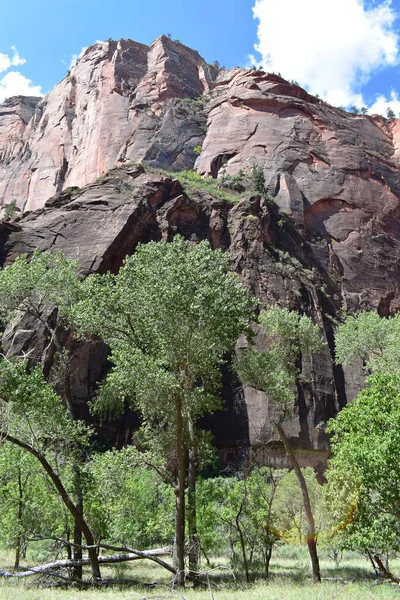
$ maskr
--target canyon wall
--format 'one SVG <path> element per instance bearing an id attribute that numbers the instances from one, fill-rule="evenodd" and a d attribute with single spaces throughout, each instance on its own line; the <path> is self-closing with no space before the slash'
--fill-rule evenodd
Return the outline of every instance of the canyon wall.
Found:
<path id="1" fill-rule="evenodd" d="M 16 97 L 0 105 L 0 201 L 4 206 L 15 200 L 23 214 L 9 223 L 0 223 L 0 253 L 3 266 L 23 251 L 60 249 L 79 260 L 83 273 L 117 271 L 123 260 L 141 242 L 171 238 L 177 233 L 194 242 L 207 238 L 213 247 L 231 251 L 233 267 L 263 306 L 278 304 L 310 314 L 325 332 L 326 348 L 319 356 L 302 356 L 303 381 L 299 385 L 294 419 L 286 427 L 303 463 L 324 463 L 330 447 L 324 424 L 363 386 L 360 367 L 344 370 L 334 362 L 333 335 L 335 324 L 346 312 L 369 308 L 387 316 L 400 307 L 400 124 L 378 116 L 354 115 L 331 106 L 273 74 L 239 68 L 227 71 L 206 63 L 198 53 L 163 35 L 149 47 L 128 40 L 108 41 L 89 48 L 65 79 L 43 99 Z M 227 462 L 237 459 L 250 445 L 267 460 L 282 461 L 270 420 L 276 409 L 270 399 L 254 389 L 242 389 L 228 368 L 222 389 L 227 409 L 206 420 Z M 76 360 L 75 400 L 87 417 L 87 402 L 95 392 L 95 381 L 107 371 L 107 350 L 100 345 L 78 344 L 69 339 Z M 38 358 L 45 349 L 28 323 L 6 334 L 4 344 L 21 350 L 35 345 Z M 134 414 L 104 427 L 109 440 L 122 444 L 138 421 Z M 265 175 L 265 195 L 255 195 L 242 181 L 248 182 L 255 167 Z M 219 178 L 221 189 L 237 188 L 228 202 L 206 185 L 209 178 Z M 185 187 L 177 172 L 192 168 L 202 177 Z M 259 334 L 257 344 L 262 348 L 267 341 Z M 239 339 L 238 350 L 246 343 Z"/>

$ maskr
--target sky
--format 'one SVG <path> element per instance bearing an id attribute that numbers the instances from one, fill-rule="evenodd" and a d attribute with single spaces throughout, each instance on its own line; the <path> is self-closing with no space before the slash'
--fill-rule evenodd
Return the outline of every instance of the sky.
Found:
<path id="1" fill-rule="evenodd" d="M 52 89 L 66 74 L 73 60 L 87 47 L 100 40 L 128 38 L 148 45 L 162 34 L 167 34 L 198 51 L 209 63 L 218 60 L 225 68 L 258 66 L 292 80 L 336 106 L 367 108 L 370 115 L 375 112 L 385 115 L 389 106 L 398 116 L 400 112 L 400 0 L 146 0 L 71 0 L 64 2 L 57 0 L 0 0 L 0 102 L 13 95 L 43 95 Z"/>

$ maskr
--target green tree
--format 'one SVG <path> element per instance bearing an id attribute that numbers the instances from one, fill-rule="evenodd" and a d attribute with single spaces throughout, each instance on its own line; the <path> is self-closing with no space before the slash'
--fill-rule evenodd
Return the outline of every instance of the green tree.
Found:
<path id="1" fill-rule="evenodd" d="M 283 426 L 285 419 L 293 413 L 293 407 L 296 385 L 299 375 L 297 364 L 303 350 L 307 350 L 316 352 L 321 350 L 323 346 L 320 329 L 308 317 L 283 308 L 274 307 L 261 312 L 259 320 L 262 328 L 269 338 L 269 348 L 264 353 L 253 349 L 245 349 L 237 364 L 237 369 L 240 377 L 243 382 L 268 394 L 275 402 L 278 408 L 279 418 L 273 423 L 296 474 L 301 489 L 308 528 L 307 542 L 311 560 L 314 580 L 321 581 L 317 547 L 317 538 L 315 524 L 309 495 L 305 479 L 284 430 Z"/>
<path id="2" fill-rule="evenodd" d="M 395 113 L 391 107 L 388 107 L 386 113 L 387 119 L 392 120 L 396 118 L 396 114 Z"/>
<path id="3" fill-rule="evenodd" d="M 100 391 L 97 410 L 123 410 L 126 402 L 140 410 L 143 417 L 142 439 L 146 438 L 147 445 L 155 444 L 162 448 L 177 475 L 176 490 L 174 563 L 177 573 L 176 583 L 183 586 L 185 578 L 185 511 L 186 457 L 189 452 L 189 470 L 194 470 L 194 434 L 197 419 L 207 412 L 213 412 L 220 404 L 218 393 L 221 382 L 220 368 L 241 332 L 249 332 L 252 304 L 237 276 L 229 271 L 229 256 L 219 251 L 212 251 L 207 241 L 193 246 L 177 235 L 172 243 L 150 243 L 139 247 L 133 256 L 128 257 L 117 275 L 110 274 L 89 276 L 82 284 L 82 298 L 73 308 L 72 317 L 77 327 L 84 331 L 100 336 L 110 347 L 113 367 Z M 190 515 L 194 527 L 196 516 Z M 171 448 L 175 451 L 171 460 Z"/>
<path id="4" fill-rule="evenodd" d="M 283 474 L 279 482 L 274 500 L 274 509 L 277 516 L 275 523 L 275 527 L 279 532 L 281 538 L 287 542 L 300 544 L 307 540 L 308 528 L 307 517 L 305 513 L 303 500 L 298 493 L 298 481 L 296 471 L 290 471 Z M 314 470 L 310 467 L 306 467 L 301 469 L 306 484 L 315 521 L 316 532 L 321 531 L 322 525 L 322 513 L 321 509 L 322 501 L 322 487 L 318 482 Z"/>
<path id="5" fill-rule="evenodd" d="M 37 460 L 31 455 L 17 446 L 10 444 L 3 444 L 0 450 L 0 538 L 2 545 L 14 550 L 15 554 L 14 568 L 18 569 L 21 557 L 25 555 L 29 541 L 38 536 L 46 537 L 51 536 L 69 538 L 71 520 L 67 511 L 60 511 L 59 498 L 50 481 L 46 478 Z"/>
<path id="6" fill-rule="evenodd" d="M 400 373 L 384 373 L 378 372 L 368 376 L 366 389 L 361 392 L 353 402 L 340 411 L 337 417 L 329 421 L 328 430 L 333 434 L 332 439 L 333 459 L 329 462 L 327 496 L 330 507 L 336 518 L 336 531 L 343 547 L 365 550 L 379 568 L 383 568 L 381 558 L 387 551 L 396 552 L 400 549 L 400 531 L 398 518 L 400 508 Z"/>
<path id="7" fill-rule="evenodd" d="M 226 546 L 228 541 L 232 566 L 244 572 L 248 583 L 255 569 L 262 565 L 268 578 L 270 560 L 273 547 L 280 537 L 277 531 L 278 513 L 275 504 L 275 499 L 284 471 L 265 467 L 255 467 L 250 474 L 238 474 L 234 477 L 219 477 L 201 481 L 198 490 L 199 536 L 202 550 L 206 556 L 211 553 L 226 552 Z"/>
<path id="8" fill-rule="evenodd" d="M 18 211 L 16 199 L 12 199 L 7 205 L 5 205 L 3 216 L 3 221 L 8 221 L 12 220 L 15 216 L 17 211 Z"/>
<path id="9" fill-rule="evenodd" d="M 0 319 L 4 325 L 11 322 L 15 326 L 14 317 L 25 319 L 28 324 L 42 331 L 42 335 L 47 343 L 41 356 L 34 356 L 34 360 L 40 361 L 45 375 L 54 382 L 63 399 L 71 419 L 76 419 L 76 413 L 72 395 L 69 352 L 64 348 L 68 323 L 65 317 L 72 304 L 76 301 L 79 288 L 79 265 L 76 261 L 66 258 L 61 252 L 45 254 L 36 249 L 32 256 L 22 255 L 12 264 L 0 271 Z M 75 489 L 75 503 L 79 511 L 83 514 L 81 482 L 81 468 L 82 458 L 77 451 L 75 455 L 74 475 Z M 82 558 L 82 533 L 78 522 L 76 521 L 74 535 L 74 558 L 78 559 Z M 83 570 L 78 566 L 75 570 L 75 577 L 80 579 Z M 29 357 L 34 352 L 34 348 L 29 348 Z M 11 353 L 16 350 L 11 344 Z"/>
<path id="10" fill-rule="evenodd" d="M 329 480 L 327 490 L 329 503 L 336 506 L 337 536 L 343 547 L 363 548 L 374 563 L 386 575 L 381 558 L 389 551 L 397 551 L 398 529 L 395 514 L 396 491 L 400 475 L 396 467 L 396 449 L 392 439 L 396 434 L 398 395 L 400 391 L 400 314 L 385 319 L 372 312 L 362 312 L 357 315 L 348 317 L 338 329 L 335 339 L 337 363 L 347 364 L 358 360 L 362 362 L 366 374 L 371 374 L 366 381 L 366 389 L 329 424 L 330 430 L 336 432 L 333 439 L 335 455 L 328 472 Z M 390 447 L 391 459 L 386 453 Z M 349 453 L 345 458 L 343 451 Z"/>
<path id="11" fill-rule="evenodd" d="M 72 462 L 77 448 L 87 444 L 88 431 L 81 421 L 72 421 L 62 403 L 61 399 L 44 379 L 39 367 L 34 368 L 28 373 L 26 361 L 1 359 L 0 364 L 0 436 L 3 441 L 10 443 L 28 453 L 39 462 L 74 520 L 79 526 L 85 537 L 87 545 L 91 547 L 88 551 L 91 562 L 93 578 L 100 579 L 100 570 L 92 533 L 79 507 L 71 498 L 71 495 L 62 480 L 57 467 L 58 463 L 70 457 Z"/>
<path id="12" fill-rule="evenodd" d="M 355 316 L 349 316 L 339 327 L 335 337 L 336 361 L 341 364 L 347 364 L 357 359 L 362 361 L 367 372 L 395 373 L 399 371 L 400 359 L 400 313 L 388 318 L 381 318 L 377 313 L 369 312 L 362 312 Z"/>
<path id="13" fill-rule="evenodd" d="M 140 550 L 157 545 L 168 545 L 173 538 L 174 530 L 173 526 L 174 498 L 172 487 L 163 482 L 155 471 L 141 466 L 141 458 L 138 451 L 132 445 L 120 450 L 116 450 L 94 455 L 93 460 L 87 464 L 87 477 L 85 481 L 85 504 L 89 522 L 98 539 L 109 539 Z"/>
<path id="14" fill-rule="evenodd" d="M 265 195 L 265 179 L 264 170 L 261 166 L 253 165 L 251 172 L 251 183 L 253 191 L 261 195 Z"/>

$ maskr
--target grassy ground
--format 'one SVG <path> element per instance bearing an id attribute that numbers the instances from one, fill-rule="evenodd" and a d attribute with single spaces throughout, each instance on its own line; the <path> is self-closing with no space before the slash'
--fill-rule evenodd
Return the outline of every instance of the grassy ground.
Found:
<path id="1" fill-rule="evenodd" d="M 249 586 L 238 580 L 229 569 L 211 571 L 208 576 L 210 583 L 209 589 L 199 590 L 187 589 L 181 593 L 169 590 L 169 578 L 165 571 L 150 562 L 132 563 L 123 567 L 103 568 L 103 576 L 113 581 L 111 587 L 99 590 L 89 588 L 82 591 L 75 589 L 47 588 L 47 580 L 31 578 L 23 580 L 0 579 L 0 600 L 168 600 L 336 600 L 383 600 L 400 599 L 400 588 L 391 584 L 377 584 L 368 562 L 362 557 L 348 554 L 338 569 L 328 557 L 321 559 L 321 569 L 324 578 L 342 578 L 343 581 L 324 581 L 319 585 L 314 585 L 310 579 L 309 565 L 306 554 L 302 552 L 277 554 L 271 565 L 271 576 L 268 582 L 260 577 L 255 583 Z M 10 557 L 3 554 L 0 558 L 1 568 L 9 568 Z M 124 585 L 114 583 L 118 579 L 131 582 Z M 400 565 L 392 564 L 393 571 L 400 572 Z M 157 585 L 151 586 L 151 582 L 157 582 Z"/>

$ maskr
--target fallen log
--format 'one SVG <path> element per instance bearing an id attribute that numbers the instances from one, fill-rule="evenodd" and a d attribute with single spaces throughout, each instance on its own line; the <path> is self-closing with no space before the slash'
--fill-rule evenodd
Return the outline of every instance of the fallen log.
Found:
<path id="1" fill-rule="evenodd" d="M 155 562 L 175 575 L 175 569 L 170 565 L 157 557 L 164 556 L 171 556 L 171 548 L 163 548 L 158 549 L 145 551 L 131 550 L 127 553 L 104 556 L 99 556 L 98 561 L 101 564 L 112 564 L 130 561 L 148 559 Z M 63 559 L 35 567 L 19 572 L 4 571 L 0 570 L 0 577 L 14 577 L 21 578 L 39 574 L 48 573 L 49 571 L 76 567 L 90 565 L 90 558 L 83 558 L 78 560 L 70 559 Z"/>

